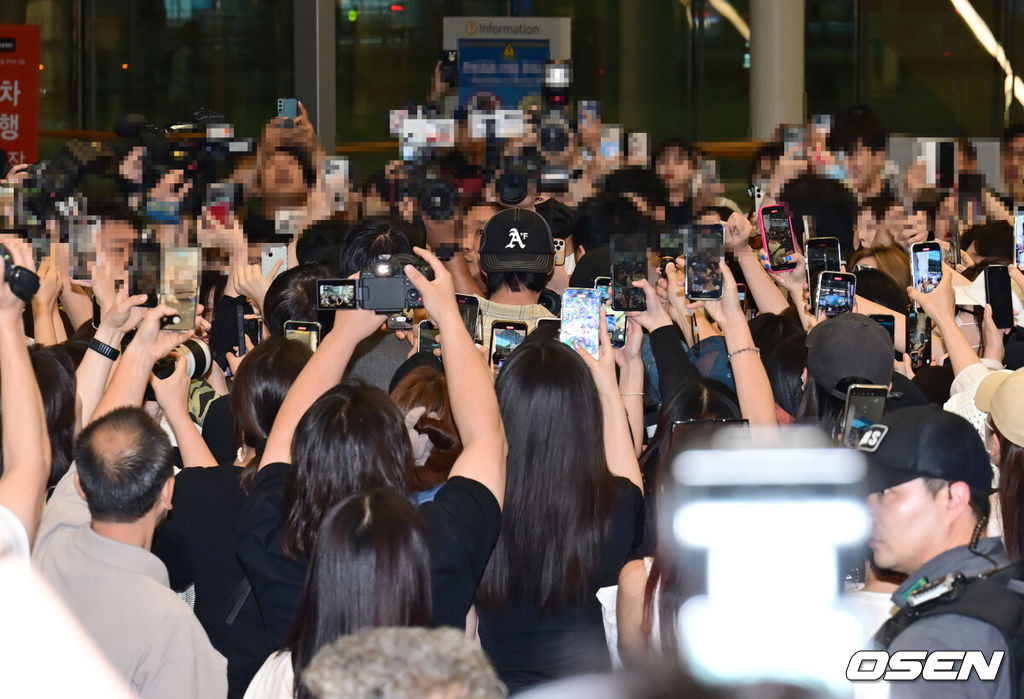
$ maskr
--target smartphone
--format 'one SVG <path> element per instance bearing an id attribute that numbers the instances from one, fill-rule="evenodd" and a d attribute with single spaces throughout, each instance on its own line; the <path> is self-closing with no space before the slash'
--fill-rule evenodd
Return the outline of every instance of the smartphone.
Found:
<path id="1" fill-rule="evenodd" d="M 458 87 L 459 81 L 458 50 L 442 50 L 440 73 L 441 81 L 452 88 Z"/>
<path id="2" fill-rule="evenodd" d="M 718 264 L 724 260 L 724 226 L 720 224 L 703 225 L 695 224 L 691 228 L 684 254 L 686 259 L 685 266 L 686 296 L 691 299 L 721 299 L 723 291 L 723 278 Z"/>
<path id="3" fill-rule="evenodd" d="M 852 312 L 854 303 L 856 278 L 852 273 L 833 272 L 829 271 L 819 274 L 816 297 L 818 301 L 816 306 L 818 318 L 832 318 L 844 313 Z"/>
<path id="4" fill-rule="evenodd" d="M 236 189 L 234 183 L 211 183 L 208 188 L 205 206 L 207 212 L 223 227 L 228 228 L 233 215 Z"/>
<path id="5" fill-rule="evenodd" d="M 160 287 L 162 259 L 161 249 L 157 243 L 148 241 L 137 241 L 132 245 L 131 258 L 131 265 L 128 278 L 129 295 L 147 295 L 146 306 L 154 307 L 158 304 Z"/>
<path id="6" fill-rule="evenodd" d="M 931 363 L 931 321 L 925 312 L 912 308 L 908 310 L 906 318 L 906 336 L 905 343 L 906 353 L 910 356 L 911 367 L 916 370 Z"/>
<path id="7" fill-rule="evenodd" d="M 959 219 L 965 222 L 968 227 L 982 223 L 983 213 L 981 209 L 981 204 L 984 185 L 984 175 L 977 173 L 958 173 L 956 192 L 957 190 Z"/>
<path id="8" fill-rule="evenodd" d="M 306 213 L 300 209 L 278 209 L 275 213 L 275 233 L 280 236 L 294 237 L 300 233 L 299 226 Z"/>
<path id="9" fill-rule="evenodd" d="M 456 298 L 462 320 L 470 336 L 476 343 L 480 343 L 479 320 L 479 298 L 473 295 L 461 294 L 456 293 Z"/>
<path id="10" fill-rule="evenodd" d="M 246 334 L 245 309 L 243 305 L 236 305 L 236 348 L 237 346 L 236 357 L 244 357 L 247 351 Z"/>
<path id="11" fill-rule="evenodd" d="M 1014 319 L 1011 292 L 1010 279 L 1007 266 L 999 265 L 990 265 L 984 269 L 986 297 L 986 303 L 991 306 L 993 322 L 997 328 L 1004 329 L 1014 328 Z"/>
<path id="12" fill-rule="evenodd" d="M 197 248 L 165 248 L 162 255 L 161 280 L 161 302 L 174 309 L 176 313 L 176 319 L 162 327 L 168 330 L 190 330 L 195 327 L 199 288 L 199 278 L 201 250 Z"/>
<path id="13" fill-rule="evenodd" d="M 844 409 L 843 429 L 841 443 L 845 446 L 853 448 L 857 446 L 864 432 L 872 425 L 880 421 L 884 417 L 888 392 L 888 387 L 878 385 L 854 384 L 849 386 Z"/>
<path id="14" fill-rule="evenodd" d="M 611 126 L 602 126 L 601 132 L 600 149 L 601 157 L 607 159 L 615 159 L 621 156 L 621 152 L 622 134 L 621 127 L 613 125 Z"/>
<path id="15" fill-rule="evenodd" d="M 584 126 L 590 123 L 597 122 L 600 118 L 600 102 L 595 100 L 578 100 L 578 122 L 580 126 Z"/>
<path id="16" fill-rule="evenodd" d="M 295 98 L 279 98 L 277 101 L 277 116 L 293 120 L 298 117 L 298 100 Z"/>
<path id="17" fill-rule="evenodd" d="M 70 278 L 75 281 L 87 281 L 91 280 L 93 268 L 96 262 L 96 253 L 101 231 L 101 219 L 97 216 L 73 216 L 69 222 L 69 266 Z"/>
<path id="18" fill-rule="evenodd" d="M 494 321 L 491 327 L 491 340 L 489 349 L 492 366 L 496 373 L 500 371 L 504 363 L 508 358 L 512 351 L 522 343 L 526 336 L 528 327 L 525 322 Z"/>
<path id="19" fill-rule="evenodd" d="M 278 243 L 264 243 L 261 247 L 261 270 L 264 277 L 268 277 L 271 273 L 278 260 L 282 260 L 282 264 L 274 278 L 278 276 L 287 269 L 287 245 Z"/>
<path id="20" fill-rule="evenodd" d="M 609 334 L 610 342 L 613 349 L 620 349 L 625 346 L 626 336 L 626 312 L 613 310 L 610 305 L 610 277 L 595 277 L 595 287 L 600 293 L 601 301 L 605 314 L 607 330 Z"/>
<path id="21" fill-rule="evenodd" d="M 628 159 L 632 162 L 641 164 L 646 163 L 649 157 L 649 137 L 647 133 L 641 132 L 629 132 L 627 135 L 627 149 Z"/>
<path id="22" fill-rule="evenodd" d="M 1015 211 L 1014 222 L 1014 260 L 1019 270 L 1024 270 L 1024 208 L 1020 208 Z"/>
<path id="23" fill-rule="evenodd" d="M 942 265 L 943 253 L 940 244 L 936 241 L 925 241 L 920 243 L 916 243 L 911 246 L 911 268 L 912 282 L 915 288 L 924 293 L 928 293 L 937 288 L 942 278 Z"/>
<path id="24" fill-rule="evenodd" d="M 880 324 L 886 331 L 895 346 L 895 316 L 888 314 L 870 314 L 868 317 Z"/>
<path id="25" fill-rule="evenodd" d="M 316 308 L 323 311 L 344 309 L 349 310 L 358 308 L 356 296 L 357 279 L 316 279 Z"/>
<path id="26" fill-rule="evenodd" d="M 642 289 L 631 286 L 632 282 L 647 279 L 647 234 L 622 233 L 612 236 L 611 242 L 612 282 L 612 309 L 619 311 L 646 311 L 646 298 Z"/>
<path id="27" fill-rule="evenodd" d="M 796 262 L 787 261 L 786 257 L 790 256 L 797 250 L 797 244 L 793 229 L 791 217 L 788 207 L 785 204 L 761 207 L 758 216 L 764 249 L 769 253 L 770 271 L 774 273 L 790 270 L 796 267 Z"/>
<path id="28" fill-rule="evenodd" d="M 349 161 L 347 157 L 337 156 L 333 156 L 325 158 L 323 179 L 325 194 L 333 212 L 345 211 L 349 178 Z"/>
<path id="29" fill-rule="evenodd" d="M 568 288 L 562 293 L 560 341 L 572 347 L 574 340 L 596 358 L 600 355 L 600 323 L 604 320 L 601 303 L 601 294 L 598 289 Z"/>
<path id="30" fill-rule="evenodd" d="M 565 240 L 562 238 L 553 238 L 554 251 L 554 260 L 553 262 L 555 266 L 563 266 L 565 262 Z"/>
<path id="31" fill-rule="evenodd" d="M 951 139 L 921 139 L 916 142 L 916 152 L 917 160 L 923 160 L 926 164 L 926 184 L 932 186 L 941 191 L 952 191 L 957 183 L 957 171 L 956 167 L 957 153 L 956 142 Z"/>
<path id="32" fill-rule="evenodd" d="M 427 318 L 419 322 L 417 332 L 417 336 L 419 351 L 426 351 L 431 352 L 435 349 L 437 349 L 441 346 L 437 340 L 438 334 L 438 330 L 435 324 Z"/>
<path id="33" fill-rule="evenodd" d="M 554 318 L 546 317 L 537 319 L 535 331 L 540 329 L 541 327 L 545 327 L 550 325 L 553 326 L 556 334 L 560 332 L 561 322 L 560 318 Z"/>
<path id="34" fill-rule="evenodd" d="M 285 338 L 302 342 L 315 352 L 318 346 L 321 332 L 321 324 L 317 322 L 298 321 L 294 320 L 287 320 L 284 326 Z"/>
<path id="35" fill-rule="evenodd" d="M 805 240 L 805 253 L 808 287 L 812 294 L 816 294 L 818 277 L 822 272 L 829 271 L 838 272 L 842 271 L 842 260 L 839 239 L 832 237 L 816 237 Z M 812 308 L 817 306 L 817 297 L 812 295 L 811 302 Z"/>

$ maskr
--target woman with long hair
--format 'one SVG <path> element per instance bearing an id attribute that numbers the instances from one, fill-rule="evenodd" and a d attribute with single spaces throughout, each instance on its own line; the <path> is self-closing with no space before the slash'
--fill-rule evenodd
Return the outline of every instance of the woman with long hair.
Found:
<path id="1" fill-rule="evenodd" d="M 297 679 L 319 650 L 342 636 L 365 628 L 386 627 L 429 626 L 431 619 L 430 555 L 423 521 L 416 507 L 403 495 L 390 488 L 350 496 L 334 506 L 323 519 L 315 539 L 302 601 L 290 640 L 284 649 L 270 656 L 253 680 L 244 696 L 252 698 L 307 698 L 312 696 Z"/>
<path id="2" fill-rule="evenodd" d="M 1020 397 L 1024 388 L 1024 368 L 1013 372 L 995 372 L 986 377 L 978 386 L 975 396 L 975 404 L 979 410 L 989 413 L 986 424 L 985 439 L 990 458 L 998 470 L 997 510 L 1001 522 L 1004 545 L 1008 555 L 1014 561 L 1024 560 L 1024 421 L 1020 403 Z"/>
<path id="3" fill-rule="evenodd" d="M 615 357 L 603 324 L 599 359 L 551 340 L 529 339 L 513 352 L 498 377 L 496 391 L 508 440 L 506 506 L 503 514 L 501 534 L 480 583 L 477 598 L 480 639 L 510 693 L 556 677 L 610 668 L 596 589 L 614 582 L 618 571 L 641 540 L 643 521 L 642 481 L 615 375 Z M 626 361 L 639 362 L 639 342 L 636 355 Z M 570 440 L 583 429 L 583 438 Z"/>

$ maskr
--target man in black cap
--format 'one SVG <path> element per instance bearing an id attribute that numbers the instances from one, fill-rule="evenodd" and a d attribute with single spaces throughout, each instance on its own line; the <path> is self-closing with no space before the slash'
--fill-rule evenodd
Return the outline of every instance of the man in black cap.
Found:
<path id="1" fill-rule="evenodd" d="M 491 324 L 496 321 L 514 321 L 527 323 L 528 333 L 535 328 L 538 318 L 555 317 L 538 302 L 552 272 L 554 259 L 554 249 L 550 227 L 543 217 L 535 212 L 520 208 L 509 208 L 496 213 L 483 227 L 479 249 L 479 263 L 486 285 L 487 297 L 479 300 L 481 333 L 484 346 L 490 346 Z"/>
<path id="2" fill-rule="evenodd" d="M 898 611 L 876 632 L 875 643 L 892 654 L 897 651 L 981 650 L 989 661 L 996 650 L 1007 653 L 995 681 L 984 681 L 973 671 L 965 681 L 949 682 L 890 682 L 891 696 L 962 696 L 1011 697 L 1014 669 L 1004 631 L 992 623 L 999 615 L 987 622 L 962 603 L 975 595 L 965 594 L 964 586 L 985 592 L 983 608 L 1021 610 L 1021 600 L 995 577 L 974 580 L 1010 565 L 999 537 L 981 539 L 989 516 L 992 473 L 986 451 L 977 431 L 965 419 L 932 406 L 910 408 L 889 414 L 882 423 L 871 426 L 863 435 L 858 447 L 868 457 L 869 507 L 873 526 L 869 543 L 877 566 L 909 575 L 891 598 Z M 958 673 L 961 661 L 956 660 L 952 666 Z"/>

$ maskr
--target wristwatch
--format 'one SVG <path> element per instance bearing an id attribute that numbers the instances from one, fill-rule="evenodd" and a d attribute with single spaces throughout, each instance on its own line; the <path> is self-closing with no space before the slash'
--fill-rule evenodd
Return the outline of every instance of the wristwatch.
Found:
<path id="1" fill-rule="evenodd" d="M 88 341 L 88 348 L 113 361 L 119 357 L 120 351 L 100 341 L 93 337 Z"/>

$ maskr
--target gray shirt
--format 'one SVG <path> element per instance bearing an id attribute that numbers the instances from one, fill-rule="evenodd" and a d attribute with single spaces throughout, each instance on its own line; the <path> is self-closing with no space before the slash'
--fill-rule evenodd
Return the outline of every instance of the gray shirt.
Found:
<path id="1" fill-rule="evenodd" d="M 222 698 L 227 694 L 226 660 L 212 647 L 203 628 L 187 605 L 170 589 L 166 567 L 152 552 L 98 535 L 92 529 L 87 505 L 74 488 L 74 465 L 57 486 L 44 512 L 32 557 L 45 579 L 53 586 L 115 668 L 122 674 L 133 690 L 145 699 Z"/>
<path id="2" fill-rule="evenodd" d="M 889 682 L 890 697 L 897 699 L 904 697 L 926 697 L 987 698 L 1010 699 L 1012 686 L 1010 652 L 1001 632 L 994 627 L 979 620 L 953 614 L 926 617 L 913 623 L 895 638 L 888 649 L 891 654 L 899 650 L 980 650 L 990 659 L 993 651 L 1000 650 L 1007 652 L 995 681 L 981 681 L 973 671 L 968 681 L 926 682 L 921 679 L 911 682 Z M 942 553 L 911 574 L 892 596 L 893 603 L 901 609 L 907 605 L 905 594 L 922 578 L 935 582 L 950 573 L 963 572 L 967 577 L 992 571 L 992 562 L 969 551 L 966 545 Z M 1009 561 L 999 537 L 981 539 L 977 549 L 991 558 L 1001 567 L 1008 565 Z M 953 665 L 959 671 L 959 662 Z"/>

